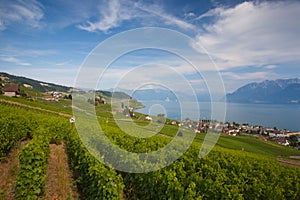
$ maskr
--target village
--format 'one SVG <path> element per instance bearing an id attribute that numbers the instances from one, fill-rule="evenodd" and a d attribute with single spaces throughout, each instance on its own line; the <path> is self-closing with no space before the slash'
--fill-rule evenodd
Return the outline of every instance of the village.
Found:
<path id="1" fill-rule="evenodd" d="M 224 123 L 213 120 L 201 119 L 203 120 L 192 120 L 188 118 L 184 120 L 161 120 L 164 118 L 164 114 L 157 114 L 157 122 L 159 123 L 164 122 L 169 124 L 178 126 L 184 129 L 189 129 L 187 130 L 193 131 L 198 134 L 206 134 L 209 130 L 215 132 L 219 134 L 230 136 L 246 136 L 244 135 L 255 137 L 264 141 L 270 141 L 275 142 L 281 145 L 287 146 L 291 146 L 297 149 L 300 149 L 300 132 L 293 132 L 285 129 L 281 130 L 276 128 L 277 127 L 270 128 L 257 125 L 253 126 L 248 124 L 240 124 L 233 122 L 228 122 Z M 152 121 L 155 119 L 147 114 L 144 118 L 144 120 L 148 121 Z M 126 114 L 127 117 L 135 117 L 133 109 L 129 108 L 130 115 Z M 127 113 L 128 111 L 123 113 Z"/>
<path id="2" fill-rule="evenodd" d="M 285 129 L 281 130 L 276 128 L 277 127 L 269 128 L 257 125 L 255 126 L 247 124 L 240 124 L 233 122 L 228 122 L 224 123 L 213 120 L 201 120 L 197 121 L 193 120 L 187 118 L 187 119 L 176 122 L 180 126 L 186 129 L 192 130 L 196 133 L 200 134 L 205 133 L 209 130 L 215 131 L 223 135 L 234 136 L 239 136 L 246 135 L 250 136 L 255 137 L 264 141 L 272 141 L 285 146 L 292 146 L 300 150 L 300 132 L 292 132 Z M 175 124 L 175 122 L 171 123 Z"/>

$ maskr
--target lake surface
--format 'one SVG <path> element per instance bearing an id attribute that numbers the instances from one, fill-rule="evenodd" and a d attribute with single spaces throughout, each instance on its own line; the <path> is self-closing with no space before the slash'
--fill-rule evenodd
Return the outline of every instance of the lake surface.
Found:
<path id="1" fill-rule="evenodd" d="M 232 122 L 241 123 L 239 124 L 247 123 L 250 125 L 260 125 L 266 127 L 276 127 L 280 129 L 287 129 L 291 131 L 300 131 L 300 105 L 292 104 L 283 105 L 261 104 L 248 104 L 226 103 L 226 114 L 225 121 Z M 136 111 L 146 114 L 155 115 L 162 113 L 164 114 L 169 118 L 179 120 L 187 118 L 187 117 L 194 120 L 200 119 L 211 119 L 211 104 L 208 102 L 198 102 L 199 109 L 197 109 L 197 103 L 193 102 L 185 102 L 181 104 L 177 102 L 155 101 L 141 101 L 145 107 Z M 217 113 L 224 104 L 220 104 L 216 103 L 215 109 Z M 216 120 L 223 121 L 222 118 L 215 117 Z"/>

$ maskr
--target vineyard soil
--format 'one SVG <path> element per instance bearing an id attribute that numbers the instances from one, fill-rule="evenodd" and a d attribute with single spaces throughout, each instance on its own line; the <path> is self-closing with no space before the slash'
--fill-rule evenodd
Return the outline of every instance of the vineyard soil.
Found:
<path id="1" fill-rule="evenodd" d="M 48 161 L 46 184 L 45 191 L 46 199 L 52 200 L 53 199 L 62 200 L 70 198 L 73 199 L 78 199 L 79 195 L 77 191 L 71 170 L 69 169 L 68 160 L 65 150 L 65 144 L 63 143 L 58 145 L 56 144 L 50 144 L 50 155 Z"/>
<path id="2" fill-rule="evenodd" d="M 19 158 L 18 160 L 17 155 L 20 151 L 20 150 L 30 141 L 29 140 L 18 142 L 15 146 L 11 151 L 4 159 L 0 161 L 0 199 L 14 199 L 14 195 L 13 191 L 15 186 L 15 179 L 18 171 L 19 163 Z"/>

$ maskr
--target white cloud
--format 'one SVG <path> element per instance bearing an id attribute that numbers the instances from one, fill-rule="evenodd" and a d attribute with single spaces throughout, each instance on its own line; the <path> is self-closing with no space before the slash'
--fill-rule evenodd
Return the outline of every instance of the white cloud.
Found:
<path id="1" fill-rule="evenodd" d="M 66 61 L 54 64 L 57 66 L 63 66 L 67 65 L 71 63 L 71 60 L 67 60 L 69 61 Z"/>
<path id="2" fill-rule="evenodd" d="M 260 66 L 292 61 L 300 61 L 300 42 L 299 38 L 300 32 L 299 20 L 300 16 L 300 2 L 290 1 L 268 1 L 259 3 L 253 2 L 245 2 L 238 5 L 233 8 L 218 8 L 210 11 L 199 17 L 201 19 L 205 17 L 211 17 L 212 22 L 204 26 L 201 34 L 197 35 L 197 40 L 205 47 L 212 56 L 221 60 L 217 63 L 222 69 L 239 66 L 245 66 L 258 65 Z"/>
<path id="3" fill-rule="evenodd" d="M 194 30 L 198 29 L 193 25 L 172 15 L 168 14 L 160 7 L 156 5 L 145 6 L 137 3 L 136 6 L 137 7 L 142 10 L 159 18 L 158 20 L 163 20 L 165 24 L 170 25 L 174 25 L 182 29 L 189 30 Z"/>
<path id="4" fill-rule="evenodd" d="M 275 65 L 268 65 L 263 67 L 266 69 L 274 69 L 278 67 Z"/>
<path id="5" fill-rule="evenodd" d="M 232 72 L 223 72 L 221 73 L 223 77 L 232 79 L 233 80 L 254 80 L 252 79 L 262 80 L 266 78 L 266 77 L 270 77 L 270 73 L 262 71 L 258 72 L 246 73 L 237 73 L 239 74 Z"/>
<path id="6" fill-rule="evenodd" d="M 0 52 L 3 54 L 0 54 L 1 57 L 20 57 L 33 58 L 52 55 L 56 55 L 60 54 L 60 51 L 55 49 L 48 49 L 50 48 L 44 49 L 27 49 L 25 50 L 19 47 L 15 47 L 25 45 L 22 43 L 18 43 L 15 45 L 9 45 L 6 47 L 0 48 Z"/>
<path id="7" fill-rule="evenodd" d="M 130 90 L 134 90 L 140 88 L 149 87 L 149 85 L 165 86 L 175 91 L 185 91 L 187 85 L 201 83 L 195 80 L 190 82 L 184 75 L 177 71 L 177 69 L 167 65 L 157 64 L 156 63 L 150 64 L 151 63 L 132 68 L 108 68 L 106 72 L 100 77 L 100 81 L 98 87 L 104 89 L 114 88 L 118 88 Z"/>
<path id="8" fill-rule="evenodd" d="M 90 32 L 101 31 L 105 33 L 109 32 L 112 29 L 121 26 L 124 21 L 131 20 L 137 20 L 140 24 L 148 26 L 158 25 L 162 25 L 162 24 L 175 26 L 185 30 L 195 30 L 196 28 L 195 26 L 180 19 L 172 15 L 166 13 L 162 7 L 156 4 L 149 4 L 145 5 L 145 3 L 127 1 L 119 0 L 114 0 L 108 1 L 102 3 L 99 9 L 100 16 L 98 21 L 94 22 L 88 20 L 85 25 L 78 25 L 77 27 L 80 29 L 85 30 Z M 192 13 L 188 14 L 191 15 Z"/>
<path id="9" fill-rule="evenodd" d="M 0 31 L 5 30 L 8 26 L 16 24 L 27 25 L 32 27 L 37 28 L 40 26 L 40 21 L 43 17 L 44 16 L 42 4 L 34 0 L 17 1 L 3 0 L 1 1 L 0 12 Z"/>
<path id="10" fill-rule="evenodd" d="M 110 1 L 103 2 L 103 3 L 99 9 L 99 11 L 101 16 L 101 20 L 97 22 L 93 23 L 94 22 L 87 21 L 88 25 L 78 25 L 78 28 L 91 32 L 99 30 L 105 32 L 109 31 L 111 29 L 119 26 L 122 21 L 127 20 L 128 20 L 132 17 L 127 13 L 127 9 L 124 6 L 126 5 L 121 3 L 119 0 L 112 0 Z"/>
<path id="11" fill-rule="evenodd" d="M 192 12 L 189 12 L 184 14 L 185 18 L 192 18 L 196 16 L 196 14 Z"/>
<path id="12" fill-rule="evenodd" d="M 12 57 L 5 57 L 0 59 L 3 60 L 3 61 L 13 63 L 17 65 L 25 66 L 29 66 L 32 64 L 25 62 L 24 62 L 16 58 Z"/>

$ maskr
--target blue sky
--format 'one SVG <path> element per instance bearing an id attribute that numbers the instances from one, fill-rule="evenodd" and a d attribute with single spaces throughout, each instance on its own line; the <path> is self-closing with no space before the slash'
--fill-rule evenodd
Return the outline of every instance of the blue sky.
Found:
<path id="1" fill-rule="evenodd" d="M 78 1 L 64 0 L 42 1 L 22 1 L 0 0 L 0 71 L 11 73 L 49 82 L 73 86 L 77 73 L 88 54 L 102 41 L 121 32 L 136 28 L 149 27 L 160 27 L 175 30 L 187 35 L 193 39 L 195 43 L 200 44 L 204 47 L 216 64 L 224 81 L 226 91 L 231 92 L 246 83 L 268 79 L 289 78 L 300 77 L 300 23 L 300 1 L 246 1 L 230 0 L 220 1 L 216 0 L 190 1 L 170 0 L 162 1 L 156 0 L 134 1 L 119 0 L 101 1 Z M 190 79 L 191 84 L 198 85 L 197 92 L 201 92 L 203 81 L 193 75 L 188 66 L 172 55 L 165 52 L 145 50 L 140 52 L 134 52 L 123 59 L 118 60 L 107 73 L 107 80 L 117 79 L 125 71 L 137 65 L 146 65 L 154 59 L 160 61 L 165 65 L 176 66 L 180 72 Z M 103 90 L 112 87 L 109 81 L 103 85 Z M 154 73 L 155 67 L 150 67 L 148 74 Z M 122 87 L 131 87 L 125 83 Z M 122 69 L 115 66 L 122 66 Z"/>

